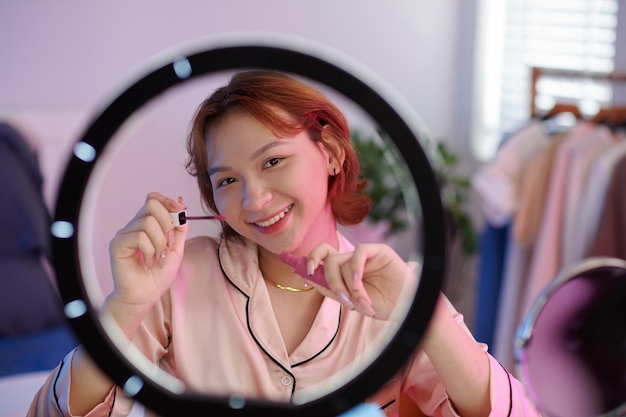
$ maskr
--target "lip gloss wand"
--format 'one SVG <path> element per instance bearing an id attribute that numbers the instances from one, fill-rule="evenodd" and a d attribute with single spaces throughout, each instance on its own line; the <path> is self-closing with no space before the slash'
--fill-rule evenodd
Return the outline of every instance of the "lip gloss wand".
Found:
<path id="1" fill-rule="evenodd" d="M 222 221 L 226 219 L 226 217 L 222 215 L 217 215 L 195 216 L 188 216 L 186 210 L 182 210 L 177 212 L 170 212 L 170 216 L 171 215 L 176 227 L 184 226 L 189 220 L 218 220 Z"/>

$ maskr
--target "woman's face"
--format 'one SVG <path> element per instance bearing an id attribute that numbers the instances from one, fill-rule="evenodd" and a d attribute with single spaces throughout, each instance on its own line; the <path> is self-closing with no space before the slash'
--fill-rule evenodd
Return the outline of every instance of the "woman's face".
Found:
<path id="1" fill-rule="evenodd" d="M 228 224 L 238 233 L 274 253 L 286 251 L 305 256 L 313 248 L 323 242 L 333 242 L 336 237 L 336 225 L 327 197 L 329 175 L 332 171 L 330 157 L 321 144 L 312 141 L 307 132 L 303 131 L 291 138 L 279 138 L 270 130 L 247 113 L 235 112 L 227 115 L 211 128 L 208 134 L 209 175 L 214 192 L 214 199 L 219 213 L 226 216 Z"/>

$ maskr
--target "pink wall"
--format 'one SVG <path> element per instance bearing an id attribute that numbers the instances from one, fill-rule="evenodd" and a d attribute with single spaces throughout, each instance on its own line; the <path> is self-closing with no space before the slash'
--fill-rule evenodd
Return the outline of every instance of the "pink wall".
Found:
<path id="1" fill-rule="evenodd" d="M 4 2 L 0 7 L 0 54 L 3 64 L 0 68 L 0 116 L 16 120 L 28 129 L 39 144 L 42 167 L 45 175 L 45 196 L 53 211 L 57 189 L 73 144 L 97 112 L 158 55 L 199 39 L 251 31 L 303 38 L 323 45 L 362 63 L 398 91 L 429 128 L 434 137 L 455 137 L 454 124 L 449 123 L 455 107 L 456 44 L 458 7 L 455 2 L 396 1 L 390 6 L 377 1 L 320 1 L 309 3 L 272 0 L 268 1 L 240 0 L 219 3 L 196 0 L 180 3 L 143 0 L 124 2 L 118 0 L 86 4 L 66 1 L 50 2 L 32 0 L 21 2 Z M 132 217 L 149 191 L 159 191 L 173 196 L 184 195 L 192 212 L 200 212 L 199 200 L 192 181 L 182 169 L 184 138 L 189 117 L 207 91 L 194 90 L 169 103 L 168 117 L 152 116 L 134 122 L 132 135 L 114 161 L 95 197 L 91 221 L 95 225 L 93 241 L 93 266 L 100 277 L 108 276 L 107 243 L 114 233 Z M 138 168 L 144 158 L 161 162 Z M 99 284 L 107 294 L 111 284 L 105 280 Z"/>

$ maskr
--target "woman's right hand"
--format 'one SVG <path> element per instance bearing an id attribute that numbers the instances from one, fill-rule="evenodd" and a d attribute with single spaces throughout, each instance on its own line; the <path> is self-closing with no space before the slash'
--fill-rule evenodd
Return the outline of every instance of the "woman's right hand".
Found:
<path id="1" fill-rule="evenodd" d="M 185 205 L 181 197 L 175 200 L 154 192 L 148 195 L 143 206 L 129 223 L 117 233 L 110 244 L 110 255 L 115 287 L 111 298 L 115 300 L 116 304 L 145 311 L 152 307 L 170 287 L 176 275 L 183 257 L 188 225 L 176 227 L 170 213 L 185 209 Z"/>

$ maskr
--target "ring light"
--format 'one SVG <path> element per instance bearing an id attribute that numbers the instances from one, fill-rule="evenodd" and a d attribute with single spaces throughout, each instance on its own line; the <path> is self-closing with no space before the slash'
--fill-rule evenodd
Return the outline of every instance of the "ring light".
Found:
<path id="1" fill-rule="evenodd" d="M 111 379 L 144 406 L 163 415 L 199 415 L 210 411 L 212 415 L 231 416 L 255 416 L 268 414 L 275 416 L 336 416 L 363 402 L 396 373 L 415 350 L 428 324 L 439 294 L 443 275 L 445 253 L 443 215 L 438 185 L 424 148 L 416 116 L 410 114 L 397 98 L 391 98 L 389 88 L 373 88 L 381 83 L 344 58 L 334 57 L 328 51 L 300 42 L 289 42 L 284 38 L 264 40 L 256 35 L 252 40 L 243 41 L 231 37 L 229 41 L 202 47 L 189 54 L 177 54 L 159 65 L 152 66 L 146 73 L 107 105 L 88 127 L 75 145 L 57 195 L 56 209 L 51 230 L 54 266 L 65 313 L 82 345 Z M 97 312 L 88 300 L 79 258 L 78 232 L 81 206 L 92 170 L 110 140 L 126 119 L 151 100 L 172 87 L 214 72 L 250 68 L 282 71 L 303 76 L 331 87 L 358 103 L 391 139 L 408 167 L 419 196 L 423 221 L 423 262 L 416 294 L 406 316 L 389 343 L 372 363 L 352 380 L 333 392 L 304 404 L 284 404 L 234 396 L 229 398 L 189 393 L 172 393 L 139 371 L 115 346 L 106 334 Z"/>

